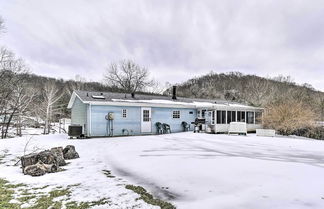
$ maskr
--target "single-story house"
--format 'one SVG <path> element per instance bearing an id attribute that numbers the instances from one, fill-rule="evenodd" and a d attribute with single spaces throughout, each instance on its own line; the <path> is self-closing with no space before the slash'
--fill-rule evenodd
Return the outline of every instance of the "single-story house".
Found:
<path id="1" fill-rule="evenodd" d="M 230 103 L 226 101 L 201 99 L 185 98 L 176 96 L 176 89 L 174 88 L 172 97 L 160 95 L 132 94 L 106 92 L 74 91 L 69 102 L 68 107 L 71 111 L 71 124 L 75 125 L 79 125 L 83 127 L 83 134 L 88 137 L 130 135 L 157 134 L 156 122 L 169 124 L 172 133 L 184 131 L 182 121 L 191 124 L 197 118 L 205 118 L 207 130 L 214 133 L 223 132 L 227 132 L 229 127 L 229 122 L 238 121 L 246 122 L 248 131 L 254 131 L 261 126 L 261 116 L 264 109 L 235 103 Z M 194 126 L 190 125 L 189 130 L 193 130 Z"/>

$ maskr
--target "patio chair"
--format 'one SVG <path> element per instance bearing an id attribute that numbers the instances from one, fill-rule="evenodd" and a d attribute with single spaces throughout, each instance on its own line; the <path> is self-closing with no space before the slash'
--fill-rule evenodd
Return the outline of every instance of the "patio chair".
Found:
<path id="1" fill-rule="evenodd" d="M 163 134 L 163 128 L 161 123 L 160 122 L 156 122 L 155 125 L 157 130 L 157 134 Z"/>
<path id="2" fill-rule="evenodd" d="M 186 123 L 188 122 L 182 121 L 181 125 L 182 125 L 184 132 L 191 130 L 190 129 L 190 124 Z"/>
<path id="3" fill-rule="evenodd" d="M 162 125 L 164 133 L 171 133 L 170 125 L 165 123 L 162 124 Z"/>

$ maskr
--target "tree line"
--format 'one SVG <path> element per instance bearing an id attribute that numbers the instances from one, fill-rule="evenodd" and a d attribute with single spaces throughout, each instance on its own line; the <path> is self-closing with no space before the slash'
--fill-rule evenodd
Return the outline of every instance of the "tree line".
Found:
<path id="1" fill-rule="evenodd" d="M 43 133 L 48 134 L 51 130 L 51 122 L 55 122 L 62 118 L 69 118 L 70 114 L 67 109 L 67 105 L 74 90 L 105 91 L 120 91 L 97 82 L 86 82 L 78 77 L 74 80 L 68 80 L 58 79 L 35 75 L 30 73 L 22 60 L 15 57 L 13 53 L 1 47 L 0 54 L 0 138 L 7 138 L 10 129 L 15 129 L 16 135 L 20 136 L 22 135 L 21 130 L 24 125 L 41 126 L 44 128 Z"/>
<path id="2" fill-rule="evenodd" d="M 280 133 L 285 135 L 308 132 L 303 129 L 312 129 L 316 125 L 318 121 L 324 121 L 324 92 L 316 90 L 309 84 L 297 85 L 291 77 L 281 75 L 271 78 L 265 78 L 254 75 L 246 75 L 239 72 L 221 73 L 210 72 L 209 74 L 191 79 L 178 85 L 178 95 L 185 97 L 216 99 L 221 99 L 233 102 L 246 103 L 244 104 L 265 108 L 265 113 L 263 119 L 265 127 L 274 128 Z M 323 138 L 324 134 L 323 129 L 320 128 L 318 138 Z M 170 88 L 164 93 L 168 94 L 173 90 Z"/>
<path id="3" fill-rule="evenodd" d="M 14 53 L 2 47 L 0 53 L 0 134 L 0 138 L 7 138 L 10 129 L 15 129 L 15 135 L 22 136 L 22 127 L 25 125 L 43 127 L 43 134 L 48 134 L 51 130 L 51 123 L 56 122 L 61 118 L 70 118 L 70 113 L 67 109 L 68 103 L 72 94 L 75 90 L 120 92 L 125 93 L 144 93 L 153 94 L 147 87 L 152 87 L 157 84 L 153 80 L 149 78 L 147 69 L 140 66 L 129 60 L 123 60 L 115 64 L 110 65 L 104 75 L 105 79 L 104 83 L 94 82 L 88 82 L 83 78 L 78 76 L 73 80 L 68 80 L 58 79 L 31 74 L 28 69 L 23 60 L 16 57 Z"/>

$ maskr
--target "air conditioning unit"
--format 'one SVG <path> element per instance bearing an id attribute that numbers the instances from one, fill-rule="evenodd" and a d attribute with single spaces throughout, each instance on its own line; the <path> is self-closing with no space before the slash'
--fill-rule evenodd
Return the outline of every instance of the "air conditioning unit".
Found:
<path id="1" fill-rule="evenodd" d="M 70 125 L 68 129 L 68 136 L 71 138 L 76 137 L 78 138 L 83 137 L 83 127 L 80 125 Z"/>

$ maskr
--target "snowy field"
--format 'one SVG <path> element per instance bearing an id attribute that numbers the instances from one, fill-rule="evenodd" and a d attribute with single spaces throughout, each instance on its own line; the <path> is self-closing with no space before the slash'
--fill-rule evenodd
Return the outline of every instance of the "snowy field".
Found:
<path id="1" fill-rule="evenodd" d="M 80 155 L 79 159 L 71 160 L 65 171 L 49 174 L 39 177 L 24 176 L 18 166 L 12 166 L 16 157 L 22 155 L 27 138 L 0 140 L 0 154 L 9 153 L 0 165 L 0 178 L 4 178 L 14 183 L 26 183 L 32 187 L 37 187 L 46 185 L 55 186 L 80 185 L 73 188 L 72 199 L 82 201 L 90 201 L 108 197 L 112 204 L 109 208 L 156 208 L 140 200 L 136 201 L 138 195 L 124 187 L 125 184 L 141 185 L 157 197 L 172 203 L 179 208 L 187 209 L 242 208 L 250 209 L 283 208 L 287 209 L 316 208 L 324 208 L 324 141 L 278 137 L 274 138 L 258 137 L 252 134 L 245 136 L 214 135 L 193 133 L 180 133 L 166 135 L 87 139 L 89 140 L 68 140 L 66 135 L 34 136 L 28 147 L 31 150 L 37 148 L 43 149 L 70 144 L 74 144 Z M 116 178 L 107 178 L 101 170 L 110 170 Z"/>

